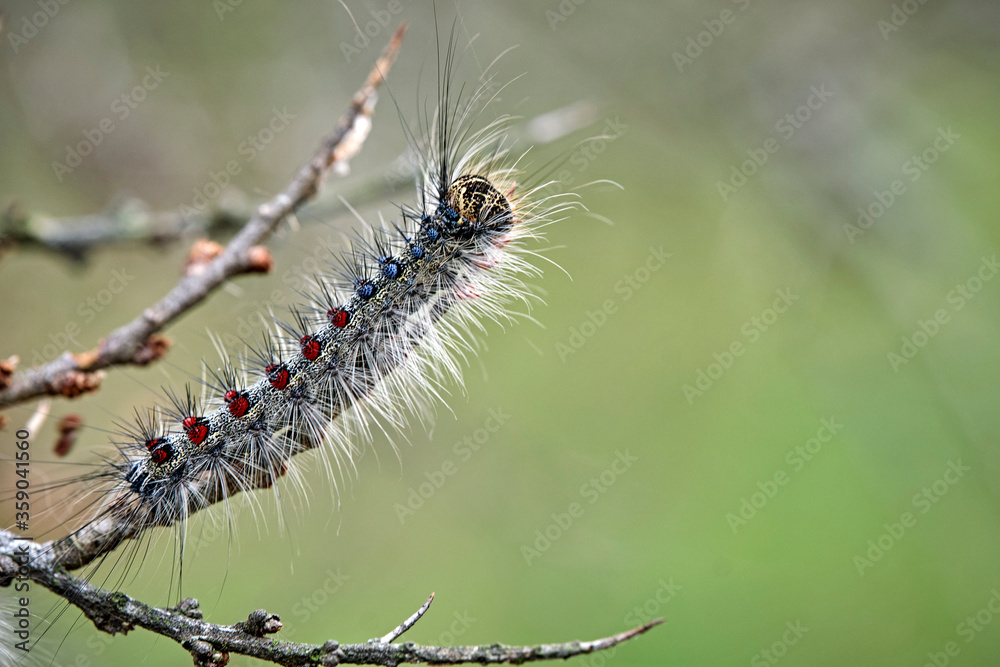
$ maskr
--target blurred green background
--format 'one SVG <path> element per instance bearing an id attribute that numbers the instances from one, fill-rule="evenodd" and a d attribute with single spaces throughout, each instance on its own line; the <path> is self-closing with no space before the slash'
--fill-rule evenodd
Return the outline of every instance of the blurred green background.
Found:
<path id="1" fill-rule="evenodd" d="M 997 391 L 1000 282 L 996 275 L 1000 10 L 993 2 L 622 3 L 551 1 L 438 4 L 439 23 L 471 45 L 460 69 L 471 85 L 500 52 L 517 45 L 494 66 L 502 80 L 516 79 L 492 109 L 521 116 L 513 131 L 536 167 L 561 156 L 568 188 L 605 178 L 620 183 L 579 189 L 588 210 L 548 228 L 549 256 L 573 277 L 545 265 L 538 321 L 490 331 L 429 435 L 419 427 L 369 448 L 335 504 L 323 474 L 309 472 L 307 500 L 278 514 L 268 493 L 240 514 L 236 541 L 193 526 L 195 556 L 185 565 L 183 594 L 199 598 L 208 620 L 227 624 L 262 606 L 282 616 L 286 640 L 358 642 L 389 631 L 435 590 L 435 607 L 405 638 L 422 643 L 528 643 L 596 638 L 662 615 L 668 623 L 612 652 L 574 660 L 576 665 L 843 665 L 995 664 L 1000 657 L 1000 502 Z M 434 17 L 424 0 L 345 2 L 371 43 L 359 42 L 347 8 L 336 2 L 222 3 L 87 2 L 62 5 L 29 39 L 18 41 L 43 2 L 5 2 L 0 89 L 0 197 L 29 211 L 59 217 L 95 213 L 126 192 L 163 211 L 185 204 L 232 158 L 244 167 L 232 183 L 255 202 L 281 189 L 336 120 L 399 20 L 412 25 L 389 83 L 403 116 L 411 121 L 434 86 Z M 346 178 L 330 178 L 324 197 L 270 242 L 277 268 L 271 276 L 241 278 L 167 330 L 174 349 L 154 367 L 112 369 L 98 394 L 52 404 L 54 418 L 76 411 L 88 424 L 71 459 L 91 462 L 119 418 L 157 402 L 159 386 L 179 387 L 215 356 L 207 332 L 233 335 L 267 301 L 295 298 L 283 280 L 325 243 L 340 247 L 361 225 L 336 198 L 341 194 L 370 221 L 412 197 L 408 188 L 391 190 L 406 142 L 391 98 L 383 93 L 372 135 Z M 25 366 L 72 322 L 82 351 L 174 285 L 191 239 L 158 247 L 136 244 L 97 249 L 83 265 L 36 249 L 14 248 L 0 260 L 0 355 L 19 354 Z M 143 630 L 109 640 L 71 610 L 39 649 L 61 665 L 189 665 L 184 650 Z M 171 538 L 164 534 L 124 590 L 150 603 L 174 604 Z M 69 174 L 53 168 L 105 117 L 116 126 Z M 276 109 L 294 116 L 251 161 L 239 145 L 268 124 Z M 114 101 L 141 84 L 150 67 L 167 73 L 125 117 Z M 98 313 L 80 305 L 107 289 L 117 270 L 135 278 Z M 7 410 L 4 452 L 34 405 Z M 501 429 L 483 438 L 490 409 L 508 414 Z M 52 418 L 34 445 L 42 453 L 57 439 Z M 32 610 L 44 615 L 55 598 L 39 595 Z"/>

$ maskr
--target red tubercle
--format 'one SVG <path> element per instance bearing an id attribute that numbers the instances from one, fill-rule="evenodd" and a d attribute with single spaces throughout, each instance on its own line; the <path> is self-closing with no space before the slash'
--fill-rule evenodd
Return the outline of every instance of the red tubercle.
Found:
<path id="1" fill-rule="evenodd" d="M 205 419 L 201 417 L 189 416 L 182 421 L 183 427 L 188 438 L 195 445 L 201 444 L 207 437 L 209 432 L 209 428 Z"/>
<path id="2" fill-rule="evenodd" d="M 230 390 L 225 393 L 224 397 L 229 411 L 234 417 L 240 418 L 246 414 L 250 407 L 249 399 L 246 394 L 235 390 Z"/>
<path id="3" fill-rule="evenodd" d="M 151 451 L 151 458 L 154 464 L 160 465 L 166 462 L 172 456 L 172 449 L 169 445 L 158 448 Z"/>
<path id="4" fill-rule="evenodd" d="M 301 352 L 306 359 L 314 362 L 320 353 L 321 347 L 320 341 L 307 334 L 300 339 L 300 348 Z"/>
<path id="5" fill-rule="evenodd" d="M 346 310 L 339 308 L 328 310 L 327 315 L 331 324 L 337 328 L 343 328 L 349 323 L 350 315 Z"/>
<path id="6" fill-rule="evenodd" d="M 156 437 L 146 441 L 145 444 L 147 450 L 152 450 L 157 447 L 165 441 L 165 439 L 160 437 Z"/>
<path id="7" fill-rule="evenodd" d="M 268 364 L 264 369 L 270 384 L 274 389 L 281 390 L 286 388 L 290 380 L 290 374 L 285 364 Z"/>

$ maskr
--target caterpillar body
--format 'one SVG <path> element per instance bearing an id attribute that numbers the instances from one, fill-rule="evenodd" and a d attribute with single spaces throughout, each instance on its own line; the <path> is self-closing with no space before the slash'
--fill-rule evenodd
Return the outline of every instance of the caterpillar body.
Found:
<path id="1" fill-rule="evenodd" d="M 513 320 L 511 304 L 522 301 L 529 310 L 535 297 L 523 280 L 541 274 L 524 242 L 541 239 L 541 229 L 577 204 L 572 195 L 555 191 L 557 183 L 541 177 L 526 181 L 522 174 L 524 155 L 511 156 L 507 134 L 512 118 L 504 115 L 476 130 L 474 123 L 498 91 L 491 77 L 468 97 L 452 95 L 452 74 L 456 53 L 454 36 L 439 66 L 437 106 L 420 135 L 406 130 L 418 158 L 416 204 L 402 207 L 396 223 L 376 231 L 340 258 L 340 276 L 314 276 L 306 303 L 296 309 L 232 364 L 225 354 L 220 368 L 209 370 L 209 396 L 200 399 L 190 386 L 182 392 L 166 390 L 167 407 L 140 411 L 115 451 L 87 474 L 54 484 L 52 488 L 78 490 L 72 501 L 77 527 L 49 547 L 56 561 L 69 570 L 102 562 L 115 548 L 132 539 L 134 549 L 124 562 L 133 564 L 141 540 L 154 528 L 174 528 L 179 540 L 178 554 L 183 560 L 184 526 L 193 513 L 227 501 L 237 494 L 269 488 L 295 470 L 293 456 L 316 449 L 336 482 L 337 472 L 351 466 L 354 452 L 369 438 L 373 423 L 400 429 L 413 414 L 422 419 L 448 382 L 460 381 L 461 366 L 485 320 Z"/>

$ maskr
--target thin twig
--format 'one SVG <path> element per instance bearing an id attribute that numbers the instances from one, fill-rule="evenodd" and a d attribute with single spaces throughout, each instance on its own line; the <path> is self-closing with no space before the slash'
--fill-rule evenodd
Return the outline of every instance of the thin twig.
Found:
<path id="1" fill-rule="evenodd" d="M 183 238 L 241 229 L 252 216 L 254 209 L 249 198 L 242 192 L 230 188 L 218 198 L 212 209 L 202 212 L 181 211 L 178 207 L 168 211 L 154 211 L 142 200 L 133 196 L 117 196 L 106 209 L 87 215 L 54 218 L 39 212 L 27 211 L 17 203 L 12 203 L 0 215 L 0 247 L 34 248 L 51 251 L 71 260 L 83 262 L 94 248 L 119 243 L 145 243 L 156 245 Z"/>
<path id="2" fill-rule="evenodd" d="M 370 117 L 377 99 L 376 91 L 395 59 L 405 30 L 405 23 L 397 31 L 377 62 L 364 85 L 353 97 L 349 109 L 309 162 L 301 168 L 288 186 L 274 198 L 258 207 L 256 212 L 220 255 L 204 266 L 201 271 L 187 275 L 163 298 L 129 323 L 111 332 L 94 350 L 77 354 L 66 352 L 48 364 L 14 374 L 8 386 L 0 391 L 0 407 L 12 405 L 46 394 L 72 397 L 98 388 L 101 378 L 100 369 L 116 365 L 146 365 L 165 353 L 164 340 L 155 334 L 205 298 L 223 282 L 239 274 L 260 270 L 252 249 L 264 242 L 282 221 L 317 194 L 323 177 L 334 165 L 348 160 L 359 150 L 370 126 Z"/>
<path id="3" fill-rule="evenodd" d="M 380 638 L 376 638 L 371 642 L 386 644 L 391 643 L 415 625 L 418 620 L 426 613 L 434 599 L 434 593 L 431 593 L 428 599 L 417 611 L 404 621 L 392 631 Z"/>
<path id="4" fill-rule="evenodd" d="M 240 230 L 251 218 L 255 210 L 253 196 L 230 186 L 214 203 L 213 207 L 205 211 L 153 210 L 148 203 L 134 196 L 119 195 L 105 209 L 86 215 L 53 218 L 39 212 L 28 211 L 14 202 L 0 213 L 0 250 L 30 248 L 52 252 L 64 259 L 84 263 L 96 248 L 119 244 L 146 245 L 158 247 L 192 238 L 214 236 Z M 341 196 L 357 207 L 383 200 L 413 182 L 412 168 L 405 174 L 396 169 L 383 174 L 377 174 L 362 178 L 339 196 L 321 195 L 309 204 L 311 217 L 326 218 L 346 211 Z"/>

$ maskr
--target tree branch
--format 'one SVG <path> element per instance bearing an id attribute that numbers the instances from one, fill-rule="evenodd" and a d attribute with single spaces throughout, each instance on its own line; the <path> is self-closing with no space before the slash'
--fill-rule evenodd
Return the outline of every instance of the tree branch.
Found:
<path id="1" fill-rule="evenodd" d="M 116 365 L 146 365 L 163 355 L 167 347 L 165 339 L 155 334 L 204 299 L 223 282 L 239 274 L 261 270 L 260 253 L 254 249 L 267 239 L 280 222 L 317 194 L 322 178 L 335 164 L 344 162 L 357 153 L 368 133 L 379 86 L 395 59 L 405 30 L 405 24 L 399 28 L 371 71 L 365 84 L 353 97 L 348 110 L 308 163 L 301 168 L 287 187 L 271 200 L 260 205 L 249 221 L 221 253 L 198 271 L 184 276 L 170 292 L 132 321 L 113 331 L 94 350 L 77 354 L 66 352 L 51 362 L 13 375 L 8 385 L 0 391 L 0 409 L 45 394 L 72 397 L 98 388 L 102 378 L 101 369 Z"/>
<path id="2" fill-rule="evenodd" d="M 187 598 L 171 609 L 152 607 L 122 593 L 106 591 L 68 573 L 57 565 L 47 546 L 21 539 L 6 531 L 0 531 L 0 585 L 8 586 L 16 579 L 37 582 L 82 610 L 99 630 L 111 634 L 125 633 L 140 627 L 173 640 L 188 650 L 198 667 L 220 667 L 228 663 L 231 654 L 245 655 L 283 666 L 357 664 L 394 666 L 404 663 L 456 664 L 521 664 L 526 662 L 564 659 L 607 649 L 642 634 L 664 621 L 659 619 L 615 635 L 596 640 L 526 646 L 511 646 L 499 644 L 446 647 L 391 643 L 422 618 L 430 606 L 434 595 L 414 614 L 385 636 L 357 644 L 342 644 L 331 639 L 322 644 L 286 642 L 265 638 L 283 629 L 280 618 L 261 609 L 250 613 L 246 621 L 230 625 L 216 625 L 203 620 L 197 600 Z"/>

